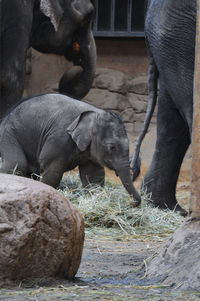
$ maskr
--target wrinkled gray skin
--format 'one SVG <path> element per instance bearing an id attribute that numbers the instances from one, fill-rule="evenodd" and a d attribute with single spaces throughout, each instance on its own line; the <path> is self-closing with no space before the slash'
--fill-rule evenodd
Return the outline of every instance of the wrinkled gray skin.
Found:
<path id="1" fill-rule="evenodd" d="M 152 200 L 154 205 L 163 208 L 167 208 L 178 210 L 185 214 L 185 211 L 177 204 L 176 195 L 176 186 L 182 161 L 190 143 L 191 139 L 193 107 L 193 80 L 194 68 L 195 46 L 196 22 L 196 0 L 149 0 L 147 10 L 145 26 L 146 39 L 149 53 L 149 93 L 148 108 L 143 132 L 138 139 L 135 156 L 131 163 L 135 178 L 139 172 L 139 154 L 141 142 L 147 130 L 157 99 L 157 85 L 159 81 L 160 90 L 158 100 L 157 127 L 157 139 L 154 153 L 150 168 L 144 179 L 144 186 L 148 193 L 152 193 Z"/>
<path id="2" fill-rule="evenodd" d="M 34 97 L 22 102 L 7 114 L 0 125 L 0 151 L 3 162 L 1 172 L 11 173 L 15 170 L 25 176 L 29 176 L 34 173 L 43 175 L 41 181 L 54 187 L 58 186 L 64 172 L 79 166 L 79 171 L 81 180 L 84 187 L 90 184 L 98 184 L 103 185 L 105 175 L 104 166 L 114 170 L 118 175 L 129 194 L 132 195 L 134 200 L 133 205 L 137 206 L 140 202 L 140 197 L 133 185 L 130 172 L 129 161 L 129 142 L 124 125 L 120 117 L 116 114 L 102 110 L 83 102 L 58 94 L 48 94 L 40 96 Z"/>
<path id="3" fill-rule="evenodd" d="M 73 63 L 72 68 L 64 73 L 60 80 L 59 87 L 59 92 L 70 95 L 76 98 L 83 98 L 88 92 L 91 86 L 95 72 L 96 60 L 96 49 L 91 27 L 94 11 L 93 0 L 0 0 L 0 97 L 0 117 L 14 104 L 21 99 L 24 87 L 26 56 L 29 46 L 43 53 L 51 53 L 64 56 Z"/>

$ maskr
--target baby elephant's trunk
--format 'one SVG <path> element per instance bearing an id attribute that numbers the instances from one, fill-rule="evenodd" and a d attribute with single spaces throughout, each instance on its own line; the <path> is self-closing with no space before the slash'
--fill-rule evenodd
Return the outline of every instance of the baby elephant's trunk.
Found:
<path id="1" fill-rule="evenodd" d="M 135 207 L 139 206 L 141 202 L 141 198 L 139 194 L 135 188 L 132 181 L 130 171 L 129 166 L 121 168 L 119 171 L 116 171 L 123 185 L 130 195 L 133 196 L 133 206 Z"/>

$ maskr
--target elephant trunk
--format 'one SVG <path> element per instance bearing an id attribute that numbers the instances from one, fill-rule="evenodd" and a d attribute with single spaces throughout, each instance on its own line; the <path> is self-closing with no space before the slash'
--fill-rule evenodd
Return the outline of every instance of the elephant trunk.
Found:
<path id="1" fill-rule="evenodd" d="M 93 35 L 90 27 L 87 29 L 83 28 L 77 33 L 77 37 L 72 44 L 72 59 L 74 66 L 70 70 L 65 72 L 62 77 L 59 84 L 59 92 L 63 94 L 69 95 L 75 98 L 82 99 L 89 91 L 92 85 L 93 79 L 95 74 L 96 62 L 96 47 Z"/>
<path id="2" fill-rule="evenodd" d="M 133 206 L 135 207 L 139 206 L 141 202 L 141 198 L 139 194 L 136 190 L 133 184 L 131 177 L 130 169 L 129 166 L 116 170 L 116 172 L 120 178 L 121 181 L 123 185 L 127 191 L 132 197 L 133 195 Z"/>

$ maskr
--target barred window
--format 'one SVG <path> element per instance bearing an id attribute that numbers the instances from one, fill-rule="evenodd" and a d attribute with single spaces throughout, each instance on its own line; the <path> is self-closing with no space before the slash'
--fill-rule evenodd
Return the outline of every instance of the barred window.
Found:
<path id="1" fill-rule="evenodd" d="M 133 36 L 138 37 L 144 37 L 144 0 L 95 0 L 96 10 L 96 15 L 93 28 L 95 36 L 105 36 L 114 37 L 118 36 L 127 37 Z"/>

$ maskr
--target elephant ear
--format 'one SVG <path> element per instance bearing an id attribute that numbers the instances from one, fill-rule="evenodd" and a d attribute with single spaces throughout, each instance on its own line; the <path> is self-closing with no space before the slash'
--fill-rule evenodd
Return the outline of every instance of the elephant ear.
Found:
<path id="1" fill-rule="evenodd" d="M 81 113 L 68 127 L 67 130 L 68 134 L 69 133 L 73 140 L 76 144 L 80 151 L 85 151 L 91 142 L 92 140 L 92 129 L 94 118 L 95 113 L 92 111 L 89 111 Z"/>
<path id="2" fill-rule="evenodd" d="M 60 4 L 58 0 L 40 0 L 40 9 L 44 15 L 45 15 L 50 18 L 51 21 L 54 27 L 55 31 L 59 30 L 58 29 L 59 24 L 64 12 L 64 11 Z"/>

